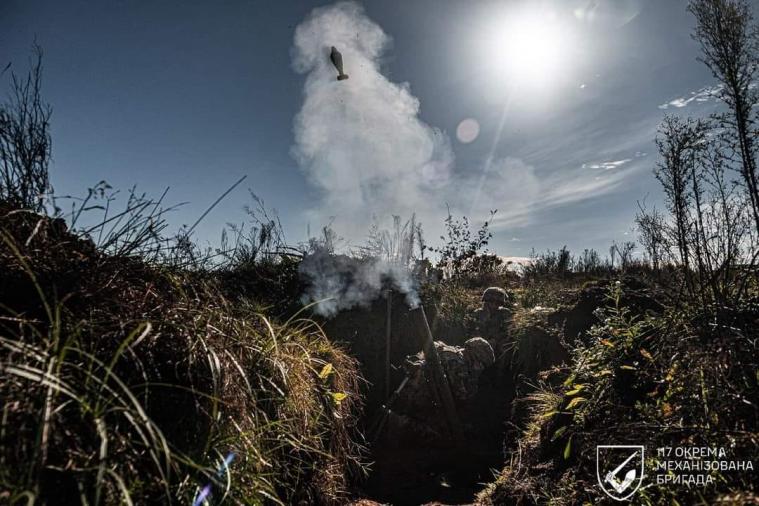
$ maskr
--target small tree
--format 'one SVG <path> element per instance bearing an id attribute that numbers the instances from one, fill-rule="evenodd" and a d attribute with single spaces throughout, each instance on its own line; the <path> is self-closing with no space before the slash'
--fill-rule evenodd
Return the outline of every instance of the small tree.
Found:
<path id="1" fill-rule="evenodd" d="M 489 226 L 497 210 L 490 211 L 490 216 L 477 231 L 473 233 L 468 218 L 464 216 L 460 219 L 454 219 L 449 210 L 445 223 L 446 236 L 439 236 L 443 243 L 440 247 L 430 247 L 430 251 L 439 255 L 439 267 L 446 271 L 449 277 L 455 277 L 466 274 L 473 258 L 480 254 L 485 252 L 485 248 L 492 237 Z"/>
<path id="2" fill-rule="evenodd" d="M 589 249 L 585 248 L 580 256 L 577 260 L 575 268 L 577 272 L 592 274 L 601 272 L 602 266 L 602 262 L 598 252 L 594 249 Z"/>
<path id="3" fill-rule="evenodd" d="M 559 251 L 557 269 L 557 274 L 563 277 L 569 275 L 572 269 L 573 259 L 568 248 L 565 244 Z"/>
<path id="4" fill-rule="evenodd" d="M 759 76 L 759 31 L 753 23 L 751 8 L 745 0 L 692 0 L 687 9 L 696 17 L 697 26 L 693 37 L 700 43 L 703 61 L 722 85 L 720 97 L 729 109 L 729 113 L 719 117 L 721 124 L 735 135 L 724 137 L 738 164 L 738 170 L 745 188 L 756 229 L 759 233 L 759 175 L 757 171 L 757 149 L 756 108 L 759 104 L 759 95 L 754 84 Z"/>
<path id="5" fill-rule="evenodd" d="M 713 273 L 711 277 L 712 289 L 716 297 L 723 300 L 732 297 L 737 287 L 734 268 L 741 262 L 743 252 L 756 250 L 756 246 L 752 241 L 751 233 L 753 226 L 751 214 L 744 205 L 745 199 L 741 198 L 735 184 L 727 179 L 725 168 L 729 162 L 722 149 L 724 142 L 712 142 L 702 158 L 704 179 L 708 190 L 709 198 L 705 229 L 705 245 L 709 250 L 713 265 Z"/>
<path id="6" fill-rule="evenodd" d="M 674 219 L 674 228 L 672 232 L 681 264 L 687 272 L 691 266 L 691 245 L 690 236 L 693 225 L 691 211 L 694 201 L 694 195 L 691 184 L 693 169 L 705 141 L 706 125 L 703 121 L 685 120 L 668 114 L 663 120 L 656 139 L 656 143 L 661 159 L 655 170 L 655 175 L 662 185 L 664 191 L 666 204 Z"/>
<path id="7" fill-rule="evenodd" d="M 50 107 L 41 97 L 42 49 L 35 44 L 34 49 L 35 59 L 32 63 L 32 67 L 25 78 L 19 78 L 15 73 L 11 73 L 11 92 L 8 101 L 0 105 L 0 200 L 14 207 L 42 211 L 45 205 L 44 196 L 50 192 L 48 168 L 51 152 L 50 119 L 52 111 Z"/>
<path id="8" fill-rule="evenodd" d="M 625 271 L 630 265 L 632 261 L 632 254 L 635 248 L 635 243 L 631 241 L 627 241 L 620 244 L 613 240 L 609 250 L 611 259 L 611 266 L 613 270 L 615 262 L 615 258 L 619 258 L 619 267 L 620 271 Z"/>
<path id="9" fill-rule="evenodd" d="M 645 251 L 648 260 L 654 272 L 659 273 L 662 263 L 666 258 L 667 245 L 666 242 L 666 225 L 664 216 L 655 207 L 650 211 L 645 208 L 645 206 L 639 203 L 639 210 L 636 216 L 635 221 L 638 232 L 638 239 Z"/>

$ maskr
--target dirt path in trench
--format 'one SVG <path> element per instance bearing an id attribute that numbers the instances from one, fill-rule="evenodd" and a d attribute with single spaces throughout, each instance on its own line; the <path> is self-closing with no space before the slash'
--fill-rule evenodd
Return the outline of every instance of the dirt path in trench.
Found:
<path id="1" fill-rule="evenodd" d="M 380 504 L 391 504 L 395 506 L 440 505 L 453 505 L 472 504 L 477 493 L 483 489 L 485 485 L 493 480 L 495 474 L 503 465 L 502 455 L 500 445 L 491 441 L 465 441 L 456 449 L 413 445 L 394 446 L 388 445 L 376 447 L 373 455 L 374 463 L 368 479 L 363 488 L 363 497 Z M 362 503 L 368 505 L 373 502 Z"/>

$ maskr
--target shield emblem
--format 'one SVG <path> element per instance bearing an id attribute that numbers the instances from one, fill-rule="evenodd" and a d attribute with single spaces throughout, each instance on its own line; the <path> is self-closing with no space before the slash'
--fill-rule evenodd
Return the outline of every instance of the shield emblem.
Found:
<path id="1" fill-rule="evenodd" d="M 621 501 L 628 499 L 636 492 L 641 485 L 644 474 L 644 445 L 598 445 L 596 451 L 597 475 L 598 483 L 603 491 L 614 500 Z"/>

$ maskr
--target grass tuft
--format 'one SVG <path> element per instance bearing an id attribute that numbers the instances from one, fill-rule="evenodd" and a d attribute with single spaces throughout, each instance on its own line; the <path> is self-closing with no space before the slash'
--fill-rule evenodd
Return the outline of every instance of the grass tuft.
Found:
<path id="1" fill-rule="evenodd" d="M 297 318 L 281 323 L 256 310 L 260 304 L 248 298 L 227 299 L 213 275 L 143 261 L 139 256 L 107 254 L 84 238 L 55 227 L 53 220 L 34 214 L 0 210 L 0 399 L 0 491 L 8 501 L 77 504 L 192 504 L 204 494 L 233 503 L 298 503 L 342 504 L 352 481 L 363 474 L 361 438 L 355 427 L 361 410 L 357 363 L 330 342 L 316 323 Z"/>

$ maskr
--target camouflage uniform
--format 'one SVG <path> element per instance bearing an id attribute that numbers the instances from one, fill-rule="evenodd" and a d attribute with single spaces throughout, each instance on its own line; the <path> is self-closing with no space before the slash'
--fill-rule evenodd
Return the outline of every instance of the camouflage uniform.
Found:
<path id="1" fill-rule="evenodd" d="M 407 358 L 405 366 L 409 380 L 399 395 L 390 416 L 388 431 L 399 436 L 428 441 L 438 440 L 446 433 L 445 420 L 438 411 L 440 402 L 436 397 L 436 390 L 430 382 L 430 374 L 426 361 L 421 353 Z M 472 338 L 465 342 L 463 347 L 451 346 L 439 341 L 434 343 L 455 402 L 460 406 L 472 400 L 478 393 L 480 376 L 496 361 L 490 343 L 481 338 Z"/>
<path id="2" fill-rule="evenodd" d="M 496 287 L 492 287 L 485 290 L 482 297 L 483 307 L 475 311 L 475 334 L 487 340 L 493 349 L 497 359 L 505 353 L 513 348 L 513 343 L 510 338 L 509 334 L 512 318 L 512 311 L 503 305 L 507 303 L 507 295 L 505 290 Z"/>
<path id="3" fill-rule="evenodd" d="M 495 362 L 494 351 L 488 342 L 481 338 L 472 338 L 465 342 L 463 348 L 450 346 L 440 342 L 435 343 L 442 365 L 448 379 L 452 394 L 456 401 L 466 401 L 477 395 L 479 379 L 483 371 Z"/>
<path id="4" fill-rule="evenodd" d="M 475 396 L 477 392 L 479 379 L 483 371 L 493 364 L 495 359 L 494 353 L 489 343 L 481 338 L 472 338 L 465 342 L 463 347 L 448 345 L 438 340 L 434 343 L 443 369 L 447 377 L 451 392 L 456 401 L 465 401 Z M 414 411 L 422 410 L 429 405 L 430 400 L 428 381 L 428 372 L 425 359 L 421 354 L 408 357 L 405 366 L 410 379 L 403 392 L 403 399 L 399 399 L 399 403 Z"/>

